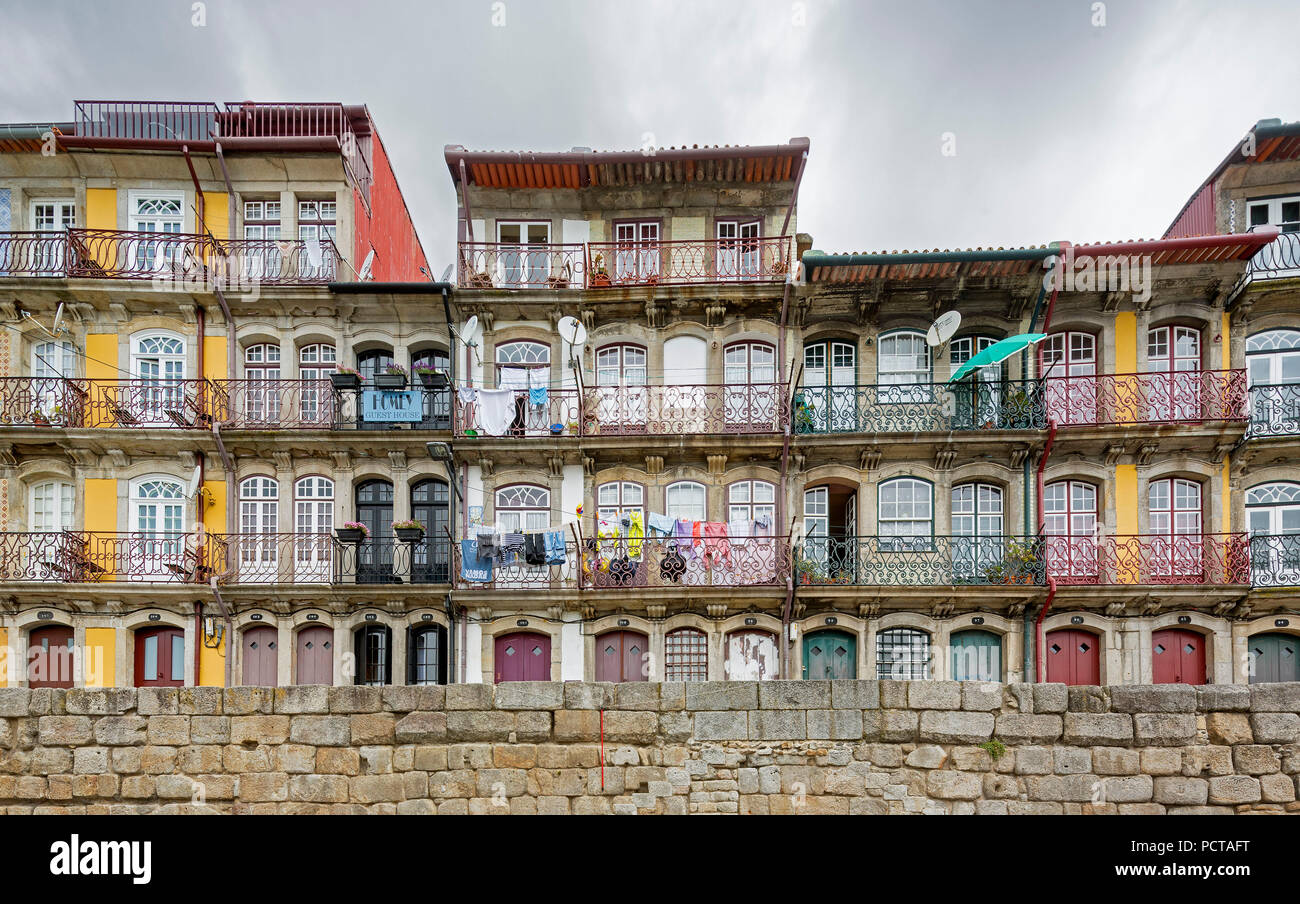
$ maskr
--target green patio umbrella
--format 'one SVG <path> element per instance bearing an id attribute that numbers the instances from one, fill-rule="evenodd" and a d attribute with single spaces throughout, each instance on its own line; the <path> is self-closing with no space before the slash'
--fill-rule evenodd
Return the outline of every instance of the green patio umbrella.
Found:
<path id="1" fill-rule="evenodd" d="M 980 368 L 998 364 L 1018 352 L 1045 339 L 1047 334 L 1022 334 L 1002 339 L 971 357 L 949 378 L 949 383 L 959 380 Z"/>

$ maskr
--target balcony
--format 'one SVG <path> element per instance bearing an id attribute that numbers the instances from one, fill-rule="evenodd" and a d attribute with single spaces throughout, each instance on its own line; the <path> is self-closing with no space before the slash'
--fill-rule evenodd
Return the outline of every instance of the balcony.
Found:
<path id="1" fill-rule="evenodd" d="M 1300 383 L 1293 384 L 1257 385 L 1250 387 L 1250 408 L 1248 436 L 1252 438 L 1300 435 Z"/>
<path id="2" fill-rule="evenodd" d="M 983 537 L 951 536 L 912 537 L 861 536 L 806 538 L 797 551 L 795 567 L 797 582 L 800 586 L 896 587 L 937 586 L 1044 585 L 1046 575 L 1042 541 L 1036 538 L 994 535 Z"/>
<path id="3" fill-rule="evenodd" d="M 1287 232 L 1280 234 L 1271 242 L 1260 249 L 1251 259 L 1243 277 L 1244 281 L 1257 281 L 1300 277 L 1300 232 Z"/>
<path id="4" fill-rule="evenodd" d="M 197 282 L 242 288 L 264 285 L 321 285 L 337 281 L 341 257 L 331 239 L 316 243 L 299 240 L 253 239 L 218 240 L 205 235 L 70 228 L 60 232 L 0 232 L 0 277 L 156 280 L 184 285 Z"/>
<path id="5" fill-rule="evenodd" d="M 788 394 L 783 384 L 684 384 L 671 386 L 599 386 L 580 391 L 576 389 L 548 389 L 546 405 L 532 406 L 526 392 L 518 392 L 514 416 L 502 433 L 494 434 L 485 428 L 481 403 L 454 400 L 456 436 L 496 435 L 514 437 L 555 435 L 614 436 L 747 435 L 780 433 L 788 415 Z"/>
<path id="6" fill-rule="evenodd" d="M 1049 377 L 1044 380 L 1044 393 L 1048 417 L 1061 428 L 1114 425 L 1191 424 L 1238 422 L 1246 420 L 1247 379 L 1244 369 L 1229 370 L 1060 377 Z"/>
<path id="7" fill-rule="evenodd" d="M 727 283 L 783 283 L 790 270 L 790 236 L 777 237 L 653 242 L 609 242 L 578 244 L 513 244 L 461 242 L 458 263 L 458 285 L 464 289 L 589 289 L 646 286 L 674 286 Z"/>
<path id="8" fill-rule="evenodd" d="M 796 434 L 892 433 L 900 434 L 986 430 L 1044 430 L 1048 425 L 1041 381 L 978 381 L 959 385 L 932 383 L 827 386 L 820 387 L 801 386 L 795 396 L 793 429 Z"/>
<path id="9" fill-rule="evenodd" d="M 1256 588 L 1277 587 L 1300 587 L 1300 534 L 1266 535 L 1255 534 L 1249 538 L 1251 574 L 1251 583 Z"/>
<path id="10" fill-rule="evenodd" d="M 205 545 L 195 535 L 173 532 L 97 533 L 58 531 L 54 532 L 0 532 L 0 580 L 11 582 L 38 582 L 58 584 L 117 582 L 179 583 L 206 583 L 214 573 L 209 565 Z"/>
<path id="11" fill-rule="evenodd" d="M 1245 533 L 1174 535 L 1119 535 L 1099 538 L 1085 537 L 1045 537 L 1047 573 L 1060 585 L 1250 585 L 1252 548 Z"/>

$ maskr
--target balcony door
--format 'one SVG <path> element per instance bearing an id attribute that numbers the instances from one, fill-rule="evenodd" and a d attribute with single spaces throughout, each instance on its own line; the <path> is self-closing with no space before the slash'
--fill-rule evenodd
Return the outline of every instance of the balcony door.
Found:
<path id="1" fill-rule="evenodd" d="M 197 551 L 187 547 L 185 535 L 187 499 L 181 482 L 170 478 L 158 477 L 133 482 L 131 495 L 132 531 L 128 553 L 130 560 L 129 572 L 133 580 L 145 581 L 175 579 L 190 580 L 197 567 Z M 108 553 L 110 557 L 115 553 L 110 549 Z"/>
<path id="2" fill-rule="evenodd" d="M 281 353 L 279 344 L 250 344 L 245 350 L 244 358 L 246 387 L 242 393 L 242 415 L 253 425 L 279 426 L 280 416 L 280 403 Z"/>
<path id="3" fill-rule="evenodd" d="M 496 388 L 515 390 L 513 402 L 514 410 L 508 429 L 508 436 L 530 436 L 549 435 L 552 411 L 568 413 L 557 399 L 552 399 L 550 392 L 550 346 L 541 343 L 522 341 L 499 345 L 496 350 Z M 532 389 L 548 388 L 545 405 L 534 404 Z"/>
<path id="4" fill-rule="evenodd" d="M 1189 480 L 1172 478 L 1151 481 L 1148 488 L 1148 516 L 1149 532 L 1152 537 L 1148 567 L 1153 578 L 1160 583 L 1201 583 L 1203 579 L 1202 498 L 1200 484 Z"/>
<path id="5" fill-rule="evenodd" d="M 1300 244 L 1297 240 L 1300 229 L 1300 196 L 1292 196 L 1247 201 L 1247 216 L 1250 231 L 1275 227 L 1283 234 L 1260 250 L 1251 261 L 1251 269 L 1273 271 L 1278 277 L 1300 275 Z"/>
<path id="6" fill-rule="evenodd" d="M 954 426 L 968 429 L 985 427 L 1012 426 L 1017 424 L 1001 424 L 999 416 L 1002 403 L 1003 364 L 998 364 L 977 369 L 974 374 L 964 378 L 952 389 L 955 399 L 952 422 Z M 953 372 L 977 354 L 995 343 L 996 339 L 985 336 L 966 336 L 951 340 L 949 348 L 950 364 Z"/>
<path id="7" fill-rule="evenodd" d="M 644 347 L 629 345 L 611 345 L 597 350 L 596 389 L 596 413 L 601 431 L 621 434 L 646 432 L 650 390 L 647 386 L 647 351 Z M 659 391 L 669 391 L 666 386 Z"/>
<path id="8" fill-rule="evenodd" d="M 704 339 L 694 336 L 676 336 L 663 343 L 664 362 L 663 385 L 653 391 L 650 409 L 651 431 L 663 435 L 690 435 L 708 432 L 710 420 L 710 404 L 704 394 L 708 371 L 708 348 Z"/>
<path id="9" fill-rule="evenodd" d="M 423 399 L 423 416 L 421 428 L 437 430 L 450 430 L 451 418 L 451 389 L 449 385 L 444 387 L 432 389 L 425 388 L 422 393 Z M 439 349 L 429 349 L 414 354 L 411 363 L 413 384 L 417 387 L 423 386 L 415 372 L 415 367 L 426 367 L 444 371 L 450 375 L 450 357 L 447 352 Z"/>
<path id="10" fill-rule="evenodd" d="M 497 491 L 495 498 L 495 517 L 503 532 L 524 534 L 547 530 L 551 524 L 551 512 L 550 491 L 543 487 L 521 484 L 505 487 Z M 549 574 L 547 565 L 527 565 L 521 554 L 513 560 L 502 559 L 494 586 L 502 588 L 545 585 Z"/>
<path id="11" fill-rule="evenodd" d="M 413 546 L 412 581 L 416 583 L 448 583 L 450 578 L 449 496 L 447 483 L 439 480 L 425 480 L 414 485 L 411 490 L 411 517 L 425 526 L 424 538 Z"/>
<path id="12" fill-rule="evenodd" d="M 1058 582 L 1076 584 L 1095 584 L 1099 582 L 1099 557 L 1097 531 L 1098 517 L 1098 492 L 1096 486 L 1080 481 L 1068 480 L 1048 484 L 1044 489 L 1043 501 L 1047 570 Z"/>
<path id="13" fill-rule="evenodd" d="M 247 478 L 240 485 L 239 531 L 241 535 L 239 546 L 239 572 L 243 581 L 278 581 L 278 526 L 279 508 L 278 483 L 274 478 L 260 476 Z"/>
<path id="14" fill-rule="evenodd" d="M 857 428 L 857 386 L 856 348 L 852 343 L 843 341 L 826 341 L 806 345 L 804 349 L 804 371 L 794 413 L 796 433 L 851 432 Z"/>
<path id="15" fill-rule="evenodd" d="M 910 331 L 899 331 L 881 337 L 879 343 L 877 392 L 880 405 L 928 405 L 934 401 L 933 393 L 930 350 L 924 334 Z M 915 413 L 901 415 L 903 423 L 914 422 Z M 889 419 L 899 417 L 893 414 Z"/>
<path id="16" fill-rule="evenodd" d="M 337 364 L 336 349 L 333 344 L 304 344 L 299 350 L 299 377 L 302 387 L 299 399 L 299 415 L 303 425 L 319 424 L 328 427 L 333 415 L 333 397 L 328 378 L 336 371 Z"/>
<path id="17" fill-rule="evenodd" d="M 30 207 L 31 227 L 33 231 L 53 233 L 62 237 L 66 230 L 76 227 L 76 214 L 75 201 L 71 199 L 34 200 Z M 33 242 L 31 259 L 20 264 L 16 260 L 14 269 L 29 269 L 37 276 L 62 276 L 66 265 L 65 246 L 62 241 L 52 241 Z"/>
<path id="18" fill-rule="evenodd" d="M 1300 586 L 1300 484 L 1288 483 L 1273 483 L 1254 487 L 1247 491 L 1245 500 L 1247 523 L 1250 536 L 1250 556 L 1253 584 L 1257 586 Z"/>
<path id="19" fill-rule="evenodd" d="M 1045 379 L 1045 399 L 1049 419 L 1062 426 L 1095 424 L 1098 420 L 1099 387 L 1097 377 L 1097 341 L 1095 335 L 1079 332 L 1064 332 L 1051 335 L 1040 345 L 1040 373 Z"/>
<path id="20" fill-rule="evenodd" d="M 951 519 L 953 583 L 981 583 L 991 580 L 990 574 L 1001 565 L 1005 552 L 1003 491 L 998 486 L 980 483 L 968 483 L 953 487 L 951 498 Z"/>
<path id="21" fill-rule="evenodd" d="M 660 274 L 660 224 L 653 222 L 628 222 L 615 224 L 615 237 L 616 243 L 614 280 L 615 284 L 656 282 Z"/>
<path id="22" fill-rule="evenodd" d="M 549 249 L 551 224 L 547 222 L 502 222 L 497 224 L 497 239 L 499 246 L 496 286 L 506 288 L 532 288 L 545 286 L 550 273 Z"/>
<path id="23" fill-rule="evenodd" d="M 181 191 L 137 195 L 132 191 L 130 198 L 129 229 L 134 232 L 167 235 L 179 235 L 183 229 L 184 195 Z M 184 263 L 181 242 L 176 239 L 160 239 L 133 240 L 129 261 L 114 262 L 117 266 L 139 273 L 161 271 L 175 265 Z"/>
<path id="24" fill-rule="evenodd" d="M 717 248 L 716 275 L 719 280 L 752 280 L 761 276 L 761 246 L 760 242 L 761 222 L 756 221 L 721 221 L 717 223 Z"/>
<path id="25" fill-rule="evenodd" d="M 800 567 L 800 579 L 802 583 L 856 583 L 858 567 L 857 508 L 856 493 L 851 489 L 834 484 L 808 488 L 804 494 L 804 550 Z"/>
<path id="26" fill-rule="evenodd" d="M 294 488 L 295 547 L 294 564 L 294 579 L 298 582 L 329 582 L 333 577 L 334 549 L 333 543 L 335 492 L 334 482 L 327 477 L 313 476 L 299 479 Z"/>
<path id="27" fill-rule="evenodd" d="M 1148 370 L 1153 374 L 1148 383 L 1148 418 L 1153 421 L 1182 422 L 1200 420 L 1202 415 L 1201 384 L 1201 337 L 1199 331 L 1190 327 L 1164 326 L 1148 330 Z"/>
<path id="28" fill-rule="evenodd" d="M 778 388 L 776 382 L 775 348 L 767 343 L 746 342 L 730 344 L 724 351 L 724 410 L 725 428 L 727 432 L 746 432 L 777 430 L 776 419 Z"/>
<path id="29" fill-rule="evenodd" d="M 135 337 L 132 341 L 132 370 L 137 382 L 136 387 L 125 387 L 126 397 L 118 399 L 113 413 L 119 420 L 136 421 L 148 424 L 172 424 L 175 420 L 169 411 L 188 423 L 187 401 L 197 406 L 197 399 L 192 396 L 188 398 L 184 381 L 186 368 L 186 351 L 184 339 L 177 335 L 165 333 L 154 333 Z"/>
<path id="30" fill-rule="evenodd" d="M 33 377 L 31 391 L 33 408 L 51 424 L 61 426 L 76 424 L 72 407 L 73 394 L 79 391 L 65 381 L 76 376 L 76 354 L 71 344 L 63 341 L 47 341 L 34 344 L 32 350 L 31 372 Z M 33 413 L 28 411 L 14 412 L 24 418 Z"/>
<path id="31" fill-rule="evenodd" d="M 1257 435 L 1290 435 L 1300 433 L 1300 330 L 1278 329 L 1256 334 L 1246 339 L 1246 358 L 1250 391 L 1251 433 Z"/>
<path id="32" fill-rule="evenodd" d="M 356 577 L 357 583 L 394 583 L 393 484 L 383 480 L 371 480 L 360 484 L 356 491 L 356 520 L 365 525 L 369 531 L 369 535 L 356 549 L 358 559 Z"/>

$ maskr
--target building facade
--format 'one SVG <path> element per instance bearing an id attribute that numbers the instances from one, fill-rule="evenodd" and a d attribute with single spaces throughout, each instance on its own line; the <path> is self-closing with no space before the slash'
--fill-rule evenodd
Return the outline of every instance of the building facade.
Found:
<path id="1" fill-rule="evenodd" d="M 810 143 L 619 152 L 507 153 L 444 149 L 458 201 L 455 279 L 435 283 L 365 108 L 336 106 L 79 104 L 72 123 L 12 128 L 0 151 L 0 279 L 5 297 L 0 628 L 10 652 L 5 683 L 40 685 L 62 657 L 81 658 L 61 684 L 424 684 L 523 680 L 654 681 L 874 678 L 1189 684 L 1297 680 L 1300 488 L 1289 473 L 1299 429 L 1290 389 L 1300 385 L 1299 126 L 1260 123 L 1251 150 L 1225 159 L 1161 240 L 950 252 L 822 253 L 797 226 L 797 198 Z M 964 364 L 1002 340 L 1027 333 L 1043 340 L 949 382 Z M 927 336 L 933 322 L 957 311 L 953 335 Z"/>

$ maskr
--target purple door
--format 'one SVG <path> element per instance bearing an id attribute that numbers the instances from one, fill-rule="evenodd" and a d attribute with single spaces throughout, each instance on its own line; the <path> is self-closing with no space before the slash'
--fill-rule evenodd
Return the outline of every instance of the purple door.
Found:
<path id="1" fill-rule="evenodd" d="M 596 658 L 595 677 L 596 681 L 620 682 L 643 681 L 648 680 L 644 669 L 645 657 L 648 648 L 646 635 L 631 631 L 612 631 L 599 635 L 595 640 Z"/>
<path id="2" fill-rule="evenodd" d="M 277 685 L 278 631 L 273 627 L 264 625 L 251 628 L 244 632 L 242 648 L 243 664 L 243 685 L 248 686 L 268 686 L 273 687 Z"/>
<path id="3" fill-rule="evenodd" d="M 334 650 L 334 632 L 331 627 L 320 625 L 311 625 L 298 632 L 296 648 L 297 660 L 296 685 L 333 685 L 332 673 Z"/>
<path id="4" fill-rule="evenodd" d="M 525 632 L 518 632 L 497 637 L 495 644 L 495 682 L 512 681 L 549 681 L 551 677 L 550 636 Z"/>
<path id="5" fill-rule="evenodd" d="M 64 626 L 49 626 L 31 631 L 29 638 L 28 673 L 28 687 L 72 688 L 74 683 L 73 662 L 73 628 Z"/>

